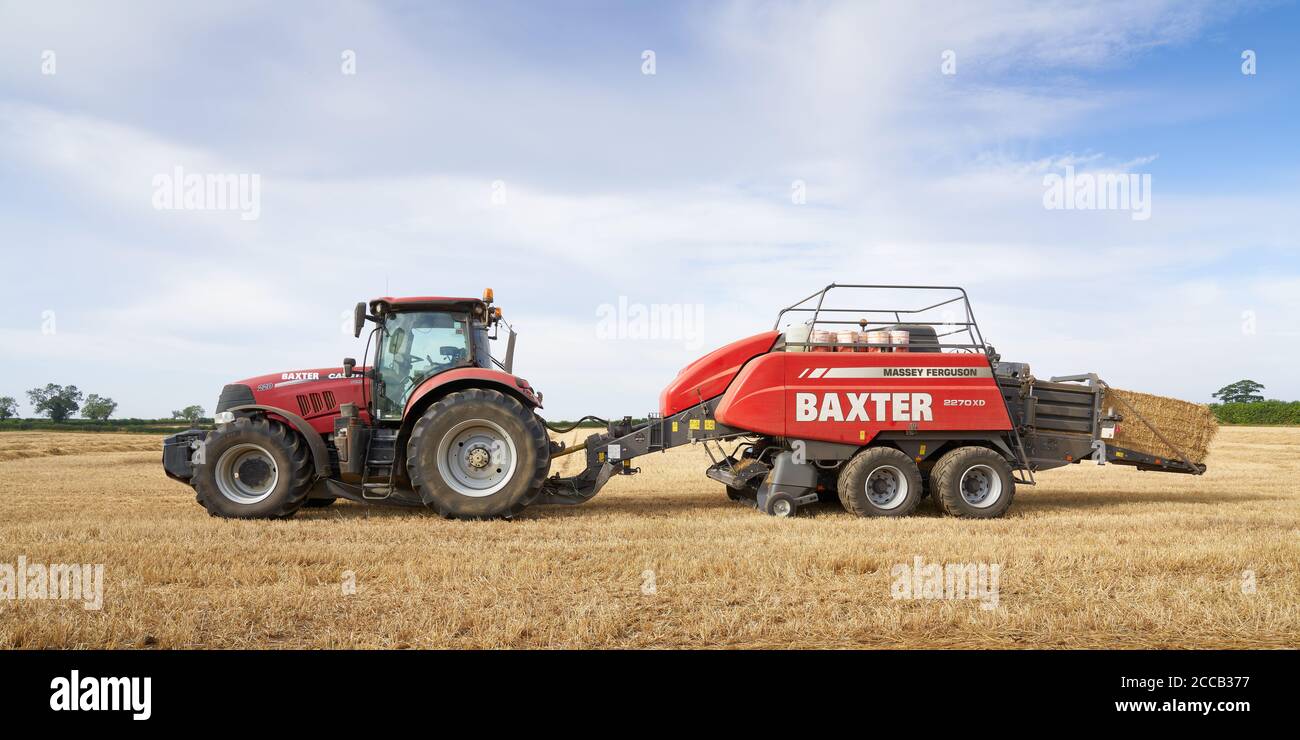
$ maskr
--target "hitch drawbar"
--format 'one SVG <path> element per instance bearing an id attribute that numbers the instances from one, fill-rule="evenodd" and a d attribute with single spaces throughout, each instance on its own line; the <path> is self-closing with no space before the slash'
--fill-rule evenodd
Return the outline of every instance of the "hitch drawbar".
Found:
<path id="1" fill-rule="evenodd" d="M 574 446 L 554 449 L 552 458 L 585 452 L 587 465 L 581 473 L 567 477 L 553 476 L 546 482 L 540 504 L 581 504 L 593 498 L 614 474 L 631 475 L 641 471 L 630 464 L 633 459 L 652 452 L 659 452 L 689 443 L 704 443 L 715 463 L 705 471 L 708 477 L 725 484 L 738 500 L 744 500 L 764 512 L 779 517 L 793 517 L 799 507 L 818 501 L 816 466 L 796 463 L 792 451 L 776 454 L 771 464 L 751 458 L 738 459 L 724 452 L 717 457 L 707 443 L 748 436 L 753 432 L 727 426 L 716 419 L 714 413 L 719 399 L 714 397 L 667 418 L 652 415 L 646 422 L 634 424 L 630 418 L 608 424 L 606 431 L 591 435 Z M 753 482 L 762 479 L 755 489 Z"/>
<path id="2" fill-rule="evenodd" d="M 645 422 L 637 424 L 629 417 L 608 424 L 605 431 L 590 435 L 583 441 L 572 446 L 552 450 L 552 459 L 582 451 L 586 453 L 586 467 L 577 475 L 562 477 L 557 474 L 546 480 L 540 504 L 581 504 L 595 496 L 613 474 L 630 475 L 641 471 L 631 465 L 631 460 L 651 452 L 659 452 L 688 443 L 724 440 L 749 434 L 744 430 L 728 427 L 715 419 L 714 414 L 719 398 L 713 398 L 666 418 L 653 413 Z"/>

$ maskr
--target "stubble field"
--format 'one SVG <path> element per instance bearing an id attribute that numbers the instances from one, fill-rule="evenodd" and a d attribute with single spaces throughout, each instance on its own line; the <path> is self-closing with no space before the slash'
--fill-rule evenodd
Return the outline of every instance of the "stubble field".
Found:
<path id="1" fill-rule="evenodd" d="M 1035 488 L 1021 487 L 1008 518 L 980 523 L 938 516 L 928 502 L 910 519 L 857 519 L 828 503 L 795 520 L 775 520 L 727 500 L 720 486 L 701 475 L 708 462 L 703 450 L 692 446 L 641 459 L 642 475 L 614 479 L 594 501 L 581 507 L 536 507 L 515 522 L 447 522 L 425 511 L 339 503 L 277 523 L 211 519 L 193 500 L 193 491 L 163 476 L 159 437 L 138 435 L 16 432 L 0 434 L 0 563 L 104 563 L 103 609 L 87 612 L 78 602 L 0 599 L 0 648 L 541 647 L 1293 647 L 1300 643 L 1300 437 L 1298 429 L 1227 427 L 1220 432 L 1202 478 L 1081 465 L 1041 474 Z M 927 563 L 979 563 L 1000 565 L 997 609 L 984 609 L 978 600 L 894 599 L 892 569 L 919 556 Z"/>

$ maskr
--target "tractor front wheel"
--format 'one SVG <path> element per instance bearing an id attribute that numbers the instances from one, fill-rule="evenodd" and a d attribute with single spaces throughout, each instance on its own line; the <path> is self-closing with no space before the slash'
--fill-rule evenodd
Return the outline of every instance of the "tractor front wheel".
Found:
<path id="1" fill-rule="evenodd" d="M 515 398 L 494 390 L 471 389 L 448 394 L 431 405 L 414 424 L 407 446 L 406 466 L 412 485 L 425 504 L 444 516 L 459 518 L 514 517 L 539 496 L 550 466 L 550 443 L 542 425 L 534 413 Z"/>
<path id="2" fill-rule="evenodd" d="M 260 416 L 237 418 L 213 431 L 204 440 L 204 463 L 196 466 L 191 483 L 196 490 L 198 502 L 212 515 L 229 518 L 282 518 L 292 516 L 304 503 L 312 486 L 314 470 L 309 448 L 298 434 L 283 424 Z"/>

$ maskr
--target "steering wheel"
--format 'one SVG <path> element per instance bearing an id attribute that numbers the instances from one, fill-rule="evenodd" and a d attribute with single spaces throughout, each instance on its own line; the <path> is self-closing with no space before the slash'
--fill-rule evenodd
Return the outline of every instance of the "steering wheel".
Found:
<path id="1" fill-rule="evenodd" d="M 408 374 L 404 379 L 402 392 L 405 397 L 412 388 L 429 375 L 422 375 Z M 423 357 L 413 357 L 412 364 L 419 362 L 425 362 L 429 364 L 431 370 L 439 365 L 430 355 L 426 355 Z"/>

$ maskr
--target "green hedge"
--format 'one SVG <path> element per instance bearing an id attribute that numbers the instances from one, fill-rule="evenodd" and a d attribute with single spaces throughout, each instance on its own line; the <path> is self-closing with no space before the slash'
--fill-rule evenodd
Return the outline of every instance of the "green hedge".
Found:
<path id="1" fill-rule="evenodd" d="M 54 422 L 47 419 L 0 419 L 0 431 L 30 431 L 99 432 L 128 432 L 150 434 L 169 434 L 191 428 L 210 429 L 212 423 L 209 418 L 196 425 L 171 419 L 112 419 L 105 421 L 96 421 L 81 419 L 72 419 L 62 422 Z"/>
<path id="2" fill-rule="evenodd" d="M 1248 403 L 1211 404 L 1210 407 L 1221 424 L 1234 425 L 1300 425 L 1300 401 L 1287 402 L 1276 400 L 1267 400 Z"/>

